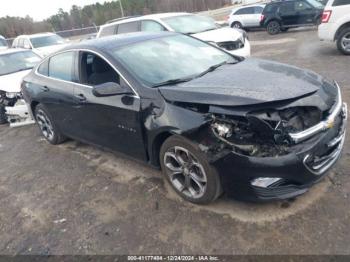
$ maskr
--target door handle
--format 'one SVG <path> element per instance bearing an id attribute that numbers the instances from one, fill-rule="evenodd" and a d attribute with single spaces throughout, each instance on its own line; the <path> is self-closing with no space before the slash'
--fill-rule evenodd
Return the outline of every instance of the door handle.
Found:
<path id="1" fill-rule="evenodd" d="M 88 101 L 87 100 L 87 99 L 84 94 L 76 94 L 75 97 L 78 98 L 79 101 L 82 102 Z"/>
<path id="2" fill-rule="evenodd" d="M 45 92 L 49 91 L 50 89 L 46 86 L 42 86 L 42 90 Z"/>

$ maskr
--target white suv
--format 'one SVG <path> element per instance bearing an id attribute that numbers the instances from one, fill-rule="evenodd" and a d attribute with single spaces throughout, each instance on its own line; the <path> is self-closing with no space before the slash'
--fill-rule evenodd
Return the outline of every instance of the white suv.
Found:
<path id="1" fill-rule="evenodd" d="M 40 33 L 42 34 L 24 35 L 19 36 L 13 41 L 12 48 L 14 48 L 31 49 L 32 51 L 42 57 L 44 57 L 61 49 L 67 46 L 66 41 L 61 37 L 56 34 L 52 33 Z"/>
<path id="2" fill-rule="evenodd" d="M 113 20 L 105 25 L 101 26 L 97 38 L 118 34 L 128 33 L 142 31 L 149 31 L 153 32 L 158 31 L 171 31 L 186 34 L 215 45 L 235 55 L 246 57 L 250 56 L 251 48 L 246 33 L 242 30 L 218 26 L 212 18 L 186 13 L 164 13 L 162 14 L 158 14 L 136 17 L 132 17 Z"/>
<path id="3" fill-rule="evenodd" d="M 249 28 L 260 27 L 260 22 L 262 13 L 264 9 L 265 5 L 251 5 L 247 6 L 243 6 L 233 9 L 229 16 L 228 17 L 228 23 L 230 27 L 237 28 Z"/>
<path id="4" fill-rule="evenodd" d="M 319 38 L 322 40 L 332 41 L 336 41 L 338 49 L 345 55 L 350 55 L 350 0 L 329 0 L 324 10 L 322 18 L 322 24 L 319 26 L 318 31 Z"/>

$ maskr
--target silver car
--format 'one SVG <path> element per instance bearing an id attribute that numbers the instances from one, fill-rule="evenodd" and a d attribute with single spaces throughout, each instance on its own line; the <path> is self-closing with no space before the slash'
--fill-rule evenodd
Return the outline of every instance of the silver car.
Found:
<path id="1" fill-rule="evenodd" d="M 247 6 L 243 6 L 233 9 L 228 18 L 228 24 L 233 28 L 249 28 L 260 27 L 260 21 L 263 10 L 265 6 L 266 5 L 251 5 Z"/>

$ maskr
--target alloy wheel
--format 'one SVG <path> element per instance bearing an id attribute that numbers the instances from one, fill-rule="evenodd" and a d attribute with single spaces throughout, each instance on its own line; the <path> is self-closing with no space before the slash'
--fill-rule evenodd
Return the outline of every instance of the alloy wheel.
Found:
<path id="1" fill-rule="evenodd" d="M 349 52 L 350 50 L 350 32 L 346 34 L 342 37 L 341 42 L 342 47 L 345 51 Z"/>
<path id="2" fill-rule="evenodd" d="M 280 30 L 280 26 L 278 22 L 274 21 L 272 23 L 271 21 L 268 25 L 268 32 L 271 34 L 277 34 Z"/>
<path id="3" fill-rule="evenodd" d="M 43 110 L 38 110 L 36 115 L 36 119 L 40 129 L 42 133 L 46 139 L 51 140 L 53 139 L 55 134 L 54 131 L 52 124 L 50 120 L 46 114 Z"/>
<path id="4" fill-rule="evenodd" d="M 166 168 L 166 172 L 172 185 L 180 192 L 190 198 L 196 199 L 201 198 L 205 194 L 207 185 L 207 177 L 203 166 L 199 162 L 193 154 L 192 154 L 186 149 L 182 147 L 174 146 L 176 147 L 169 148 L 164 155 L 164 165 Z"/>

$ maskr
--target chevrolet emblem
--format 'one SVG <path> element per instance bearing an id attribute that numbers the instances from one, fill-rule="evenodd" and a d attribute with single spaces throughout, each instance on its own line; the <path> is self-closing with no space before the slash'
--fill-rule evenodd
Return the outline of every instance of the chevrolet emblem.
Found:
<path id="1" fill-rule="evenodd" d="M 330 120 L 328 121 L 327 122 L 327 126 L 326 124 L 327 129 L 330 129 L 334 127 L 335 121 L 334 120 Z"/>

